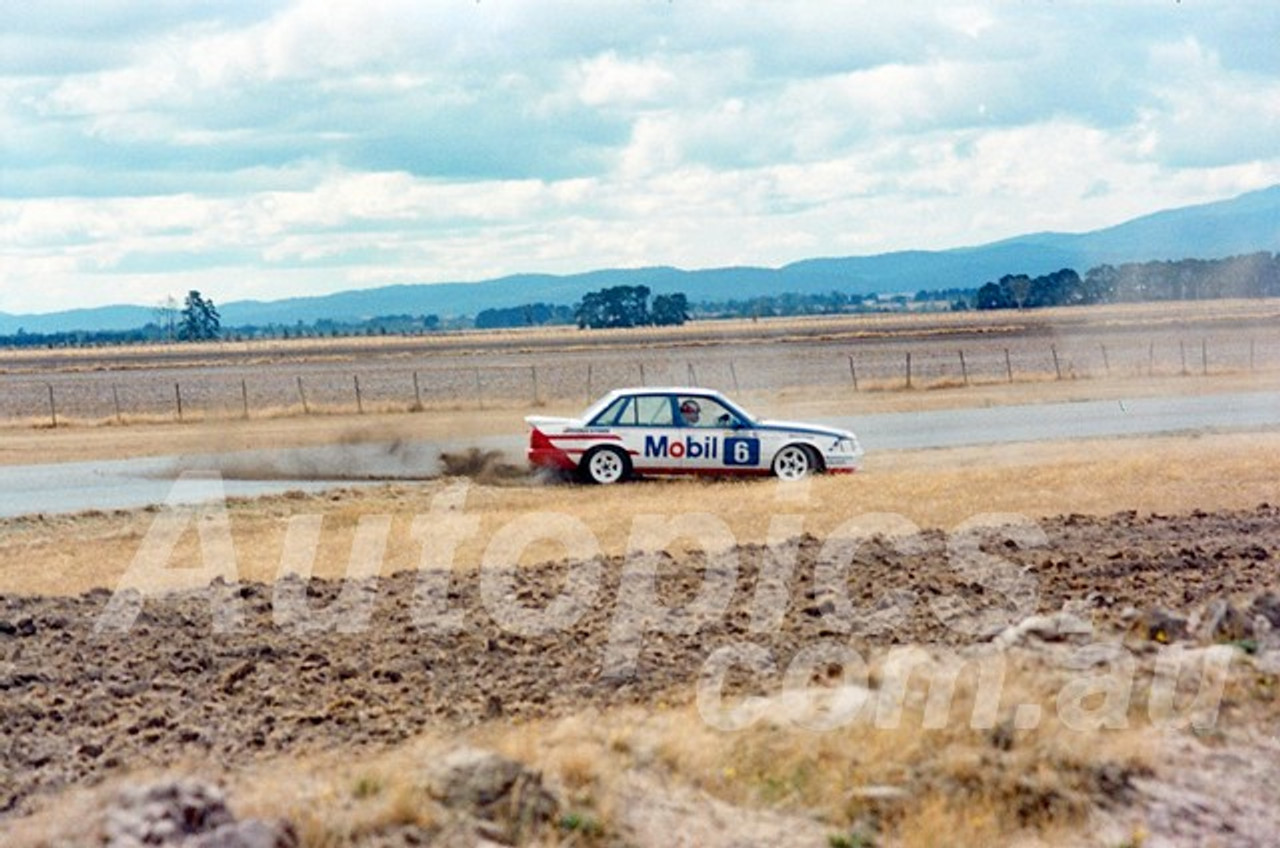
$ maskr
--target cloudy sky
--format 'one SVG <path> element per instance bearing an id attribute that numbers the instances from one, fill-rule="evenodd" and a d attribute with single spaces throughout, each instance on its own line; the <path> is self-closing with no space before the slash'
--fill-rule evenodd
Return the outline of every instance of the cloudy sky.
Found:
<path id="1" fill-rule="evenodd" d="M 152 304 L 195 287 L 219 303 L 409 282 L 469 281 L 524 271 L 565 273 L 605 267 L 665 264 L 694 268 L 740 264 L 778 265 L 803 258 L 976 244 L 1035 230 L 1087 231 L 1159 209 L 1229 197 L 1280 182 L 1280 3 L 1195 0 L 942 2 L 717 2 L 713 0 L 154 0 L 0 0 L 0 312 L 38 312 L 115 302 Z"/>

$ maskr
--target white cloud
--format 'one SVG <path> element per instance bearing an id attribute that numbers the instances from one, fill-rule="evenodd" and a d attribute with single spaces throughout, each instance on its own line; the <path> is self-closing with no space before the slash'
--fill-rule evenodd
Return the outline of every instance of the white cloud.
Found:
<path id="1" fill-rule="evenodd" d="M 1037 229 L 1084 230 L 1169 206 L 1215 199 L 1280 181 L 1279 6 L 1245 2 L 1220 11 L 1189 4 L 964 3 L 935 5 L 880 2 L 774 4 L 559 1 L 428 3 L 394 0 L 144 4 L 117 1 L 65 28 L 57 21 L 68 9 L 38 3 L 10 26 L 11 35 L 56 45 L 66 64 L 0 39 L 0 128 L 7 142 L 0 191 L 0 310 L 43 310 L 125 297 L 149 303 L 176 288 L 201 283 L 219 298 L 283 296 L 389 282 L 471 279 L 525 271 L 569 272 L 616 265 L 780 264 L 809 256 L 971 244 Z"/>
<path id="2" fill-rule="evenodd" d="M 675 76 L 656 60 L 630 61 L 620 59 L 614 50 L 582 62 L 580 67 L 579 96 L 584 103 L 591 106 L 628 105 L 632 106 L 653 103 L 670 90 L 675 83 Z"/>

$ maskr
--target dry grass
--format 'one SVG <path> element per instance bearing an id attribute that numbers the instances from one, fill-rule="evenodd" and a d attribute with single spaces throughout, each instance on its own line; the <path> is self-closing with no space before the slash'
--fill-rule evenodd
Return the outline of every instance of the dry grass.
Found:
<path id="1" fill-rule="evenodd" d="M 876 722 L 874 706 L 837 729 L 815 731 L 796 725 L 794 711 L 777 700 L 764 719 L 746 729 L 727 733 L 706 724 L 696 707 L 682 703 L 594 712 L 518 726 L 492 725 L 475 732 L 476 741 L 540 769 L 560 791 L 568 806 L 594 818 L 609 832 L 621 828 L 635 800 L 636 774 L 645 774 L 678 798 L 706 794 L 739 808 L 817 817 L 831 833 L 910 846 L 1007 844 L 1014 838 L 1035 835 L 1053 842 L 1064 833 L 1079 830 L 1098 801 L 1150 767 L 1152 736 L 1137 714 L 1132 729 L 1089 732 L 1070 729 L 1055 717 L 1054 701 L 1064 681 L 1033 656 L 1014 658 L 1005 679 L 1001 710 L 994 725 L 975 726 L 976 661 L 952 657 L 912 674 L 900 723 Z M 926 725 L 924 705 L 935 675 L 956 679 L 956 695 L 944 726 Z M 1047 718 L 1034 728 L 1014 729 L 1014 706 L 1036 705 Z M 884 669 L 873 662 L 872 680 Z"/>
<path id="2" fill-rule="evenodd" d="M 66 791 L 42 814 L 6 823 L 3 844 L 15 846 L 80 846 L 105 844 L 102 815 L 122 788 L 200 775 L 202 780 L 219 785 L 228 795 L 228 806 L 237 818 L 287 819 L 293 824 L 304 848 L 344 848 L 405 826 L 431 829 L 448 814 L 430 798 L 419 776 L 423 761 L 440 743 L 426 737 L 411 743 L 356 760 L 340 754 L 263 761 L 230 775 L 218 762 L 195 760 L 113 776 L 93 787 Z"/>

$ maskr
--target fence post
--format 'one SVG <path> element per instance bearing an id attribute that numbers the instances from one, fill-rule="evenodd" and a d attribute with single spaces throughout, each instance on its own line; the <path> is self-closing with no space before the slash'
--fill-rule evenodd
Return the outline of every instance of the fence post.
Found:
<path id="1" fill-rule="evenodd" d="M 1110 376 L 1111 371 L 1109 363 L 1109 359 L 1107 349 L 1104 343 L 1101 347 L 1101 352 L 1104 363 L 1105 375 Z"/>
<path id="2" fill-rule="evenodd" d="M 1207 353 L 1207 339 L 1202 338 L 1202 374 L 1206 376 L 1208 375 Z"/>
<path id="3" fill-rule="evenodd" d="M 906 354 L 906 388 L 912 388 L 912 356 L 909 350 Z"/>
<path id="4" fill-rule="evenodd" d="M 418 372 L 415 369 L 412 373 L 415 398 L 415 402 L 414 411 L 422 411 L 423 407 L 421 399 L 421 392 Z"/>
<path id="5" fill-rule="evenodd" d="M 49 405 L 52 427 L 56 429 L 58 425 L 57 413 L 53 386 L 50 382 L 47 386 Z"/>
<path id="6" fill-rule="evenodd" d="M 303 378 L 299 375 L 296 379 L 298 391 L 305 415 L 309 415 L 310 413 L 308 401 L 305 392 L 303 382 Z"/>
<path id="7" fill-rule="evenodd" d="M 854 392 L 858 391 L 858 380 L 853 356 L 849 354 L 848 359 L 849 366 Z"/>
<path id="8" fill-rule="evenodd" d="M 1188 374 L 1186 362 L 1186 357 L 1185 344 L 1181 339 L 1179 343 L 1181 366 L 1181 375 L 1185 376 Z"/>
<path id="9" fill-rule="evenodd" d="M 122 424 L 122 414 L 120 401 L 117 386 L 113 384 L 112 389 L 115 412 L 117 424 Z"/>
<path id="10" fill-rule="evenodd" d="M 358 414 L 364 414 L 364 410 L 362 400 L 362 395 L 359 381 L 358 374 L 353 374 L 353 378 L 355 394 L 357 405 Z"/>
<path id="11" fill-rule="evenodd" d="M 691 361 L 687 362 L 687 371 L 689 383 L 692 386 L 697 385 L 696 371 Z"/>
<path id="12" fill-rule="evenodd" d="M 183 421 L 183 409 L 182 398 L 180 388 L 180 383 L 175 382 L 175 393 L 177 418 L 179 422 Z"/>
<path id="13" fill-rule="evenodd" d="M 645 374 L 645 370 L 643 362 L 639 363 L 640 382 L 641 386 L 646 386 L 647 382 Z"/>
<path id="14" fill-rule="evenodd" d="M 1148 361 L 1148 377 L 1153 376 L 1154 368 L 1154 341 L 1149 342 Z"/>
<path id="15" fill-rule="evenodd" d="M 587 401 L 589 402 L 594 399 L 593 388 L 593 363 L 587 362 L 586 389 Z"/>
<path id="16" fill-rule="evenodd" d="M 478 366 L 474 368 L 474 380 L 476 396 L 477 406 L 480 409 L 484 409 L 482 389 L 481 376 L 479 367 Z"/>
<path id="17" fill-rule="evenodd" d="M 246 382 L 243 378 L 241 381 L 243 418 L 247 420 L 249 417 L 249 410 L 247 392 L 247 386 Z"/>
<path id="18" fill-rule="evenodd" d="M 968 387 L 969 381 L 966 362 L 963 350 L 958 350 L 960 365 L 962 373 L 963 384 Z"/>
<path id="19" fill-rule="evenodd" d="M 735 393 L 739 392 L 739 382 L 734 362 L 730 359 L 729 365 L 732 381 Z"/>
<path id="20" fill-rule="evenodd" d="M 538 380 L 537 376 L 536 365 L 531 365 L 532 391 L 533 397 L 532 402 L 535 407 L 539 405 L 539 399 Z"/>
<path id="21" fill-rule="evenodd" d="M 1011 362 L 1010 352 L 1008 348 L 1004 348 L 1004 354 L 1006 366 L 1007 378 L 1009 383 L 1013 383 L 1013 374 Z"/>
<path id="22" fill-rule="evenodd" d="M 1056 350 L 1056 346 L 1051 345 L 1051 349 L 1052 357 L 1054 362 L 1056 378 L 1058 380 L 1062 379 L 1060 364 L 1058 355 Z"/>

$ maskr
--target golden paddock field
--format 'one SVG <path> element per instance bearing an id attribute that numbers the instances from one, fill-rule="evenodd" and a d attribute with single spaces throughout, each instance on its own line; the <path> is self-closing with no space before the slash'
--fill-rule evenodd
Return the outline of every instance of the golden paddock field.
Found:
<path id="1" fill-rule="evenodd" d="M 769 481 L 653 481 L 607 489 L 541 484 L 479 463 L 468 477 L 229 502 L 226 515 L 253 627 L 237 637 L 212 638 L 204 597 L 148 601 L 155 614 L 132 639 L 103 643 L 87 631 L 152 529 L 156 509 L 0 521 L 0 621 L 30 620 L 31 635 L 0 635 L 0 708 L 13 735 L 0 783 L 0 827 L 11 845 L 80 844 L 101 838 L 104 812 L 121 787 L 167 776 L 197 776 L 223 785 L 240 815 L 288 818 L 304 845 L 474 844 L 479 837 L 538 845 L 1027 845 L 1260 844 L 1280 827 L 1280 649 L 1272 634 L 1204 631 L 1214 601 L 1245 612 L 1280 589 L 1280 429 L 871 454 L 862 474 L 781 487 Z M 321 342 L 0 355 L 0 367 L 12 385 L 63 379 L 239 381 L 240 368 L 290 386 L 299 367 L 344 374 L 350 364 L 400 374 L 417 362 L 544 372 L 537 413 L 576 412 L 586 393 L 550 377 L 648 363 L 651 372 L 712 374 L 732 360 L 749 408 L 794 417 L 1279 388 L 1277 304 L 1236 302 L 983 316 L 878 316 L 693 326 L 659 333 L 543 331 L 328 345 Z M 757 636 L 739 629 L 732 611 L 749 605 L 772 519 L 805 535 L 783 626 L 759 638 L 780 664 L 823 636 L 809 616 L 804 569 L 831 535 L 853 528 L 863 540 L 847 585 L 860 610 L 931 587 L 980 603 L 948 565 L 945 540 L 977 515 L 1022 515 L 1047 533 L 1045 548 L 995 547 L 1039 581 L 1038 614 L 1068 610 L 1136 659 L 1135 698 L 1120 710 L 1124 727 L 1077 729 L 1059 709 L 1077 643 L 1029 638 L 1003 648 L 1004 684 L 994 722 L 974 727 L 978 661 L 989 641 L 950 637 L 913 612 L 882 632 L 842 637 L 867 660 L 871 692 L 884 687 L 907 649 L 919 660 L 901 722 L 882 727 L 863 719 L 819 733 L 781 713 L 741 731 L 715 730 L 699 712 L 695 685 L 711 647 Z M 459 397 L 413 403 L 371 400 L 363 415 L 336 400 L 305 415 L 290 395 L 243 418 L 233 410 L 67 417 L 55 429 L 35 415 L 0 428 L 0 463 L 29 463 L 237 449 L 519 433 L 533 397 Z M 743 567 L 730 611 L 702 633 L 650 638 L 632 685 L 604 682 L 599 657 L 617 612 L 617 580 L 639 518 L 707 514 L 727 528 Z M 562 515 L 589 528 L 606 560 L 600 603 L 567 638 L 518 639 L 485 617 L 474 576 L 501 530 L 534 514 Z M 269 608 L 291 519 L 324 517 L 310 591 L 319 604 L 337 597 L 361 520 L 389 519 L 376 611 L 366 633 L 295 635 L 275 623 Z M 1230 652 L 1214 722 L 1169 728 L 1147 709 L 1160 646 L 1144 617 L 1160 609 L 1192 620 L 1177 649 L 1197 658 Z M 526 821 L 502 811 L 463 809 L 439 796 L 431 765 L 462 744 L 494 752 L 540 774 L 556 812 Z M 996 370 L 965 385 L 951 372 L 921 372 L 910 390 L 898 374 L 864 375 L 856 392 L 846 366 L 818 385 L 784 377 L 795 362 L 844 362 L 850 351 L 889 364 L 909 347 L 919 362 L 947 362 L 959 343 L 1031 351 L 1050 344 L 1074 367 L 1061 378 L 1041 358 L 1011 383 Z M 476 522 L 451 559 L 465 627 L 450 638 L 413 637 L 404 619 L 425 547 L 412 525 L 423 515 L 429 533 L 445 534 Z M 667 603 L 689 603 L 716 553 L 677 538 L 658 572 Z M 519 555 L 533 601 L 556 595 L 564 581 L 564 548 L 543 540 Z M 956 698 L 942 726 L 926 725 L 924 694 L 954 673 Z M 170 559 L 174 573 L 202 566 L 199 536 L 189 527 Z M 781 672 L 738 681 L 730 694 L 776 697 Z M 1231 340 L 1236 358 L 1200 363 L 1201 340 Z M 773 357 L 779 375 L 753 387 L 748 363 Z M 1038 705 L 1045 720 L 1024 728 L 1015 721 L 1016 706 Z M 1108 346 L 1110 375 L 1093 358 Z M 1153 341 L 1166 357 L 1148 370 Z M 1195 688 L 1174 699 L 1187 708 Z"/>

